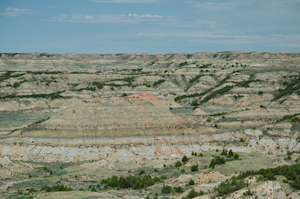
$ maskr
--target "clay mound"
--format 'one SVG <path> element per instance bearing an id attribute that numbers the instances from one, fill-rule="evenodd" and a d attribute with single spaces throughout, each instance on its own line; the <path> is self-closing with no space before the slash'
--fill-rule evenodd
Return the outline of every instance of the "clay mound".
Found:
<path id="1" fill-rule="evenodd" d="M 77 137 L 86 136 L 125 136 L 142 135 L 165 134 L 175 133 L 170 129 L 174 129 L 180 121 L 170 112 L 168 107 L 164 100 L 160 100 L 154 95 L 147 93 L 142 93 L 124 97 L 115 97 L 100 99 L 96 98 L 90 102 L 87 102 L 74 98 L 68 101 L 64 104 L 59 109 L 50 119 L 41 125 L 42 130 L 26 132 L 25 134 L 32 136 L 60 137 L 63 136 L 68 137 L 73 136 Z M 51 133 L 46 134 L 51 130 Z"/>
<path id="2" fill-rule="evenodd" d="M 169 108 L 178 108 L 185 107 L 175 102 L 174 99 L 169 99 L 171 100 L 167 100 L 166 102 Z"/>
<path id="3" fill-rule="evenodd" d="M 155 95 L 148 93 L 138 93 L 140 94 L 135 94 L 127 97 L 132 101 L 153 101 L 151 102 L 159 101 L 159 100 Z"/>
<path id="4" fill-rule="evenodd" d="M 204 116 L 209 115 L 211 114 L 204 111 L 199 108 L 197 108 L 193 111 L 192 115 L 195 116 Z"/>
<path id="5" fill-rule="evenodd" d="M 35 112 L 43 110 L 39 107 L 35 106 L 34 108 L 30 109 L 30 112 Z"/>

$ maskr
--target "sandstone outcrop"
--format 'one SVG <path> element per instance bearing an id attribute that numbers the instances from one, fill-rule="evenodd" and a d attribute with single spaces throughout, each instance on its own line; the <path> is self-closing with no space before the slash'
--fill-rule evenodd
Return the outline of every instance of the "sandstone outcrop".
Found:
<path id="1" fill-rule="evenodd" d="M 193 111 L 192 115 L 195 116 L 206 116 L 211 114 L 204 111 L 199 108 L 197 108 Z"/>

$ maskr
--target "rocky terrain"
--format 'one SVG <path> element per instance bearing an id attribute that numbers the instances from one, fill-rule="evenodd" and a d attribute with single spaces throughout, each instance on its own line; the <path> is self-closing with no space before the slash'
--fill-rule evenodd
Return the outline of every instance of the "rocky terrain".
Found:
<path id="1" fill-rule="evenodd" d="M 238 198 L 300 198 L 300 193 L 296 185 L 300 172 L 298 159 L 300 150 L 300 53 L 218 52 L 214 53 L 170 54 L 157 55 L 143 54 L 121 54 L 111 55 L 32 53 L 22 53 L 18 54 L 0 53 L 0 181 L 1 197 L 27 198 L 31 197 L 46 198 L 53 198 L 61 195 L 63 191 L 65 198 L 147 198 L 211 198 L 215 197 Z M 111 177 L 148 176 L 159 178 L 155 184 L 131 187 L 122 187 L 125 182 L 115 187 L 106 178 Z M 226 163 L 211 167 L 211 162 L 217 157 L 223 157 Z M 243 178 L 242 171 L 265 169 Z M 48 191 L 57 185 L 71 187 L 71 192 L 60 187 L 54 192 Z M 227 154 L 231 150 L 238 158 Z M 237 188 L 227 192 L 228 186 Z M 283 165 L 287 165 L 285 171 L 280 170 Z M 182 192 L 176 191 L 178 187 L 183 188 Z M 220 153 L 224 150 L 228 150 L 225 155 Z M 188 161 L 183 161 L 184 156 L 188 157 Z M 146 173 L 139 175 L 142 170 Z M 197 171 L 193 170 L 197 164 Z"/>

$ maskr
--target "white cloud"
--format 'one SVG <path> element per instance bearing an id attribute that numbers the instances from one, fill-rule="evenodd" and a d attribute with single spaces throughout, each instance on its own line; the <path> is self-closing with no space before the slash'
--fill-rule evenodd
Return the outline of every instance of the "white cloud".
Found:
<path id="1" fill-rule="evenodd" d="M 253 35 L 227 34 L 216 34 L 208 32 L 206 33 L 185 32 L 184 32 L 166 32 L 162 33 L 139 33 L 134 36 L 139 37 L 176 37 L 195 38 L 214 39 L 262 39 L 262 37 L 258 35 Z"/>
<path id="2" fill-rule="evenodd" d="M 0 16 L 9 17 L 15 17 L 27 15 L 32 14 L 39 14 L 39 12 L 38 11 L 30 10 L 31 9 L 16 8 L 8 7 L 7 9 L 1 12 L 0 11 Z"/>
<path id="3" fill-rule="evenodd" d="M 108 3 L 141 3 L 139 4 L 148 3 L 160 3 L 164 0 L 88 0 L 93 2 Z"/>
<path id="4" fill-rule="evenodd" d="M 275 34 L 271 36 L 287 39 L 296 40 L 300 40 L 300 34 L 285 34 L 287 35 L 279 34 Z"/>
<path id="5" fill-rule="evenodd" d="M 74 13 L 70 16 L 66 15 L 61 15 L 58 17 L 53 17 L 51 21 L 59 22 L 63 22 L 84 23 L 110 23 L 131 24 L 135 24 L 144 22 L 155 23 L 163 23 L 167 21 L 170 21 L 174 18 L 170 16 L 153 15 L 149 14 L 141 15 L 128 13 L 127 15 L 121 14 L 123 15 L 105 15 L 95 16 L 87 15 L 83 15 L 76 13 Z"/>

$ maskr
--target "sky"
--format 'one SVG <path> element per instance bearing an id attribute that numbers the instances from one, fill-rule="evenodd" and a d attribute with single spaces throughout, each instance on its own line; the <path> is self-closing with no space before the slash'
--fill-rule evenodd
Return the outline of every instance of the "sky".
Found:
<path id="1" fill-rule="evenodd" d="M 17 53 L 34 52 L 112 54 L 119 53 L 148 53 L 155 54 L 235 51 L 276 52 L 300 52 L 300 0 L 160 0 L 53 0 L 49 1 L 43 0 L 0 0 L 0 53 Z"/>

